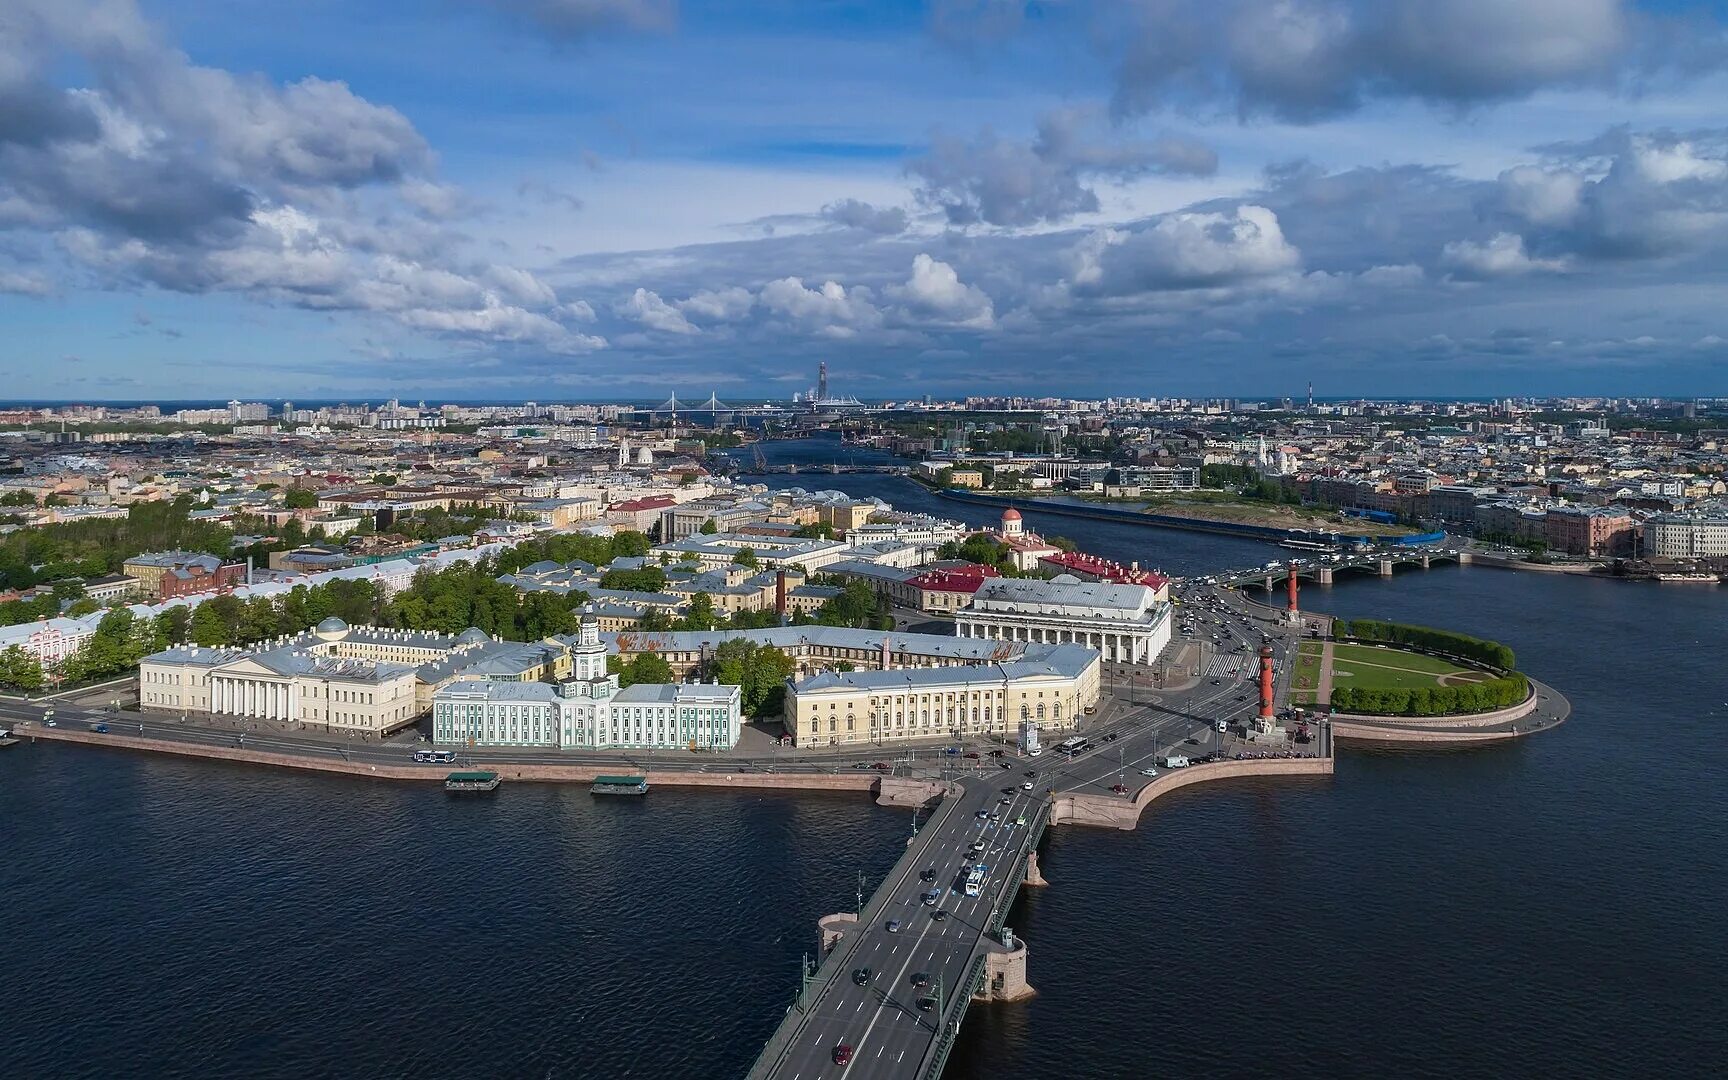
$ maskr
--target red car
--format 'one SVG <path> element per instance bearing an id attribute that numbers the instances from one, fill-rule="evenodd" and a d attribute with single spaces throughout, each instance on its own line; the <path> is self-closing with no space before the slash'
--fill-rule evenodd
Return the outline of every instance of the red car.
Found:
<path id="1" fill-rule="evenodd" d="M 1112 786 L 1111 790 L 1115 793 L 1121 795 L 1127 794 L 1128 790 L 1126 786 L 1122 784 L 1117 784 Z"/>
<path id="2" fill-rule="evenodd" d="M 875 770 L 884 771 L 890 771 L 890 766 L 884 762 L 877 762 L 872 766 Z"/>
<path id="3" fill-rule="evenodd" d="M 851 1061 L 853 1054 L 853 1049 L 850 1045 L 842 1043 L 835 1046 L 832 1052 L 832 1058 L 835 1064 L 840 1065 L 846 1065 Z"/>

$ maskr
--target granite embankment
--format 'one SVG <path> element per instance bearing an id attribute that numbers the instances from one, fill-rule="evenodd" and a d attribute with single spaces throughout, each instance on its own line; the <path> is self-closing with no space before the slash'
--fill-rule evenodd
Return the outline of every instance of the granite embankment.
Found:
<path id="1" fill-rule="evenodd" d="M 1051 824 L 1077 824 L 1131 830 L 1135 828 L 1145 807 L 1162 796 L 1185 787 L 1204 782 L 1259 777 L 1330 776 L 1334 770 L 1331 756 L 1214 762 L 1165 771 L 1139 789 L 1132 798 L 1084 794 L 1058 795 L 1052 804 Z"/>

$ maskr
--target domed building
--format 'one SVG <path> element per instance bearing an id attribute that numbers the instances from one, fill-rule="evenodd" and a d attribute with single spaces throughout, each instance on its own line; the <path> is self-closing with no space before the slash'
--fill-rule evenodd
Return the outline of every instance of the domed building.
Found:
<path id="1" fill-rule="evenodd" d="M 1005 537 L 1019 537 L 1024 535 L 1024 526 L 1022 516 L 1017 509 L 1010 507 L 1004 511 L 1001 517 L 1000 533 Z"/>
<path id="2" fill-rule="evenodd" d="M 347 637 L 351 629 L 345 621 L 335 616 L 330 616 L 319 622 L 313 629 L 313 633 L 320 641 L 333 643 L 338 642 Z"/>

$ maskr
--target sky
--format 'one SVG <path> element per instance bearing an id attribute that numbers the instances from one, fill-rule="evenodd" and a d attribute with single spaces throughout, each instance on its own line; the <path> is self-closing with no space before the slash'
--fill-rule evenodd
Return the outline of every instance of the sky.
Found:
<path id="1" fill-rule="evenodd" d="M 211 398 L 539 400 L 790 398 L 827 362 L 834 391 L 871 399 L 977 394 L 1291 396 L 1552 394 L 1723 395 L 1728 383 L 1728 3 L 1710 0 L 942 0 L 0 0 L 0 371 L 8 398 L 113 400 Z"/>

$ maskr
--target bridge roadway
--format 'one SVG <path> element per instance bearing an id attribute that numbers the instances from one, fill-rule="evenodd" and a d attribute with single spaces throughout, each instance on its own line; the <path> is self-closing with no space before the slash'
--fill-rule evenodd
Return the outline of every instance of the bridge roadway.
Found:
<path id="1" fill-rule="evenodd" d="M 1445 542 L 1415 547 L 1392 546 L 1361 551 L 1330 552 L 1338 557 L 1332 562 L 1319 561 L 1318 556 L 1326 553 L 1308 550 L 1295 550 L 1275 568 L 1255 567 L 1209 575 L 1222 586 L 1232 587 L 1263 582 L 1271 577 L 1275 588 L 1283 583 L 1288 573 L 1287 559 L 1301 559 L 1303 564 L 1298 567 L 1298 578 L 1319 578 L 1323 572 L 1334 573 L 1347 570 L 1378 572 L 1381 562 L 1390 562 L 1393 566 L 1427 563 L 1458 561 L 1474 552 L 1474 542 L 1466 538 L 1448 536 Z"/>
<path id="2" fill-rule="evenodd" d="M 1109 796 L 1120 783 L 1130 798 L 1153 779 L 1140 774 L 1168 754 L 1231 753 L 1231 738 L 1216 731 L 1217 720 L 1240 723 L 1258 710 L 1252 680 L 1206 679 L 1185 692 L 1170 692 L 1135 683 L 1130 692 L 1119 685 L 1087 732 L 1092 746 L 1072 759 L 1050 750 L 1035 759 L 986 760 L 941 775 L 954 784 L 942 803 L 820 965 L 749 1074 L 752 1080 L 803 1080 L 814 1077 L 872 1078 L 937 1077 L 990 952 L 1004 952 L 999 933 L 1043 830 L 1052 796 L 1082 792 Z M 1268 634 L 1281 655 L 1279 683 L 1289 680 L 1296 635 L 1235 608 L 1214 614 L 1221 622 L 1207 647 L 1256 649 Z M 977 860 L 991 868 L 978 898 L 965 897 L 962 887 L 969 844 L 986 844 Z M 1231 603 L 1231 594 L 1196 586 L 1192 594 Z M 836 1065 L 833 1052 L 841 1044 L 853 1049 L 850 1062 Z M 941 1008 L 920 1009 L 919 1001 L 933 996 L 941 987 Z M 942 890 L 937 905 L 924 905 L 921 896 L 932 887 Z M 928 990 L 912 984 L 918 972 L 931 977 Z M 870 969 L 869 982 L 855 983 L 854 971 Z M 1028 981 L 1036 981 L 1035 965 L 1028 964 Z M 889 920 L 899 920 L 898 932 L 887 930 Z M 994 810 L 997 820 L 978 817 Z"/>

